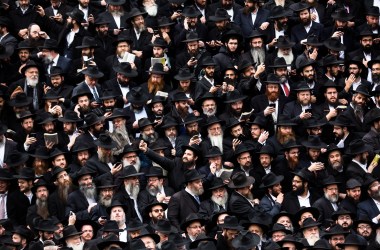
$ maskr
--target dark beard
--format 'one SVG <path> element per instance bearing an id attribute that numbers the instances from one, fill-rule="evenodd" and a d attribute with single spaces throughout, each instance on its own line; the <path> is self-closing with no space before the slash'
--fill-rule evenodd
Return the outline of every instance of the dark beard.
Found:
<path id="1" fill-rule="evenodd" d="M 380 83 L 380 74 L 376 74 L 372 73 L 372 81 L 375 83 Z"/>
<path id="2" fill-rule="evenodd" d="M 288 158 L 290 159 L 286 159 L 288 160 L 288 164 L 289 168 L 293 170 L 298 166 L 299 160 L 300 159 L 295 160 L 295 159 Z"/>
<path id="3" fill-rule="evenodd" d="M 194 166 L 195 164 L 195 162 L 191 161 L 193 162 L 182 162 L 184 168 L 187 169 L 188 169 Z"/>
<path id="4" fill-rule="evenodd" d="M 42 200 L 38 198 L 37 200 L 36 198 L 36 202 L 37 214 L 43 218 L 43 219 L 47 219 L 50 216 L 48 208 L 48 204 L 47 199 L 43 200 Z"/>
<path id="5" fill-rule="evenodd" d="M 58 195 L 61 201 L 63 201 L 64 204 L 67 204 L 68 195 L 70 187 L 69 185 L 66 186 L 60 185 L 58 187 Z"/>
<path id="6" fill-rule="evenodd" d="M 276 137 L 280 144 L 284 145 L 286 143 L 290 140 L 295 140 L 295 136 L 293 135 L 282 135 L 279 133 L 277 133 Z"/>
<path id="7" fill-rule="evenodd" d="M 368 54 L 369 52 L 370 54 L 372 50 L 372 46 L 366 46 L 362 47 L 364 52 Z"/>
<path id="8" fill-rule="evenodd" d="M 295 190 L 297 191 L 291 191 L 298 196 L 299 195 L 303 194 L 305 190 L 304 186 L 302 186 L 302 188 Z"/>
<path id="9" fill-rule="evenodd" d="M 155 133 L 153 134 L 149 136 L 148 136 L 144 134 L 142 134 L 142 139 L 149 144 L 155 142 L 158 138 L 159 136 L 157 132 L 153 132 Z"/>
<path id="10" fill-rule="evenodd" d="M 189 114 L 188 109 L 184 108 L 185 109 L 179 108 L 181 109 L 177 109 L 179 115 L 182 119 L 186 118 Z"/>

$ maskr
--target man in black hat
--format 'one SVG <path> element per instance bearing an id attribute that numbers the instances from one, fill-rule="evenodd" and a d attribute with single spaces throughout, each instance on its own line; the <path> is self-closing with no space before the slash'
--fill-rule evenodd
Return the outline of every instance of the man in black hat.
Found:
<path id="1" fill-rule="evenodd" d="M 320 118 L 322 123 L 327 121 L 328 122 L 335 119 L 337 116 L 340 110 L 336 109 L 339 104 L 338 94 L 341 90 L 342 88 L 331 80 L 327 80 L 324 84 L 320 86 L 319 90 L 319 93 L 316 93 L 317 101 L 317 102 L 321 104 L 315 108 L 315 112 L 316 112 L 315 116 Z M 323 98 L 322 96 L 323 93 Z"/>
<path id="2" fill-rule="evenodd" d="M 44 247 L 44 241 L 49 240 L 51 240 L 52 242 L 54 235 L 54 230 L 55 232 L 58 228 L 58 227 L 54 225 L 52 220 L 51 219 L 47 219 L 45 220 L 41 220 L 35 227 L 36 231 L 38 231 L 38 239 L 35 241 L 31 242 L 30 247 L 30 249 L 43 249 Z"/>
<path id="3" fill-rule="evenodd" d="M 193 213 L 198 213 L 201 201 L 200 197 L 204 192 L 202 180 L 205 176 L 200 174 L 196 169 L 187 170 L 184 174 L 184 181 L 186 188 L 174 194 L 171 198 L 168 205 L 168 219 L 171 221 L 172 225 L 180 229 L 184 230 L 180 225 L 185 222 L 188 216 Z"/>
<path id="4" fill-rule="evenodd" d="M 72 94 L 74 96 L 76 96 L 79 91 L 79 90 L 83 89 L 84 90 L 85 89 L 91 92 L 93 96 L 93 100 L 91 100 L 91 107 L 99 107 L 100 103 L 101 103 L 100 96 L 102 96 L 102 91 L 101 87 L 98 82 L 100 78 L 102 78 L 104 75 L 99 69 L 97 66 L 89 66 L 80 72 L 84 75 L 84 80 L 75 87 Z"/>
<path id="5" fill-rule="evenodd" d="M 202 218 L 210 220 L 215 213 L 218 213 L 223 211 L 227 211 L 227 204 L 229 195 L 228 194 L 226 187 L 226 185 L 221 178 L 217 177 L 210 183 L 209 182 L 209 186 L 208 190 L 211 191 L 211 197 L 208 199 L 201 202 L 200 207 L 198 212 L 202 217 Z"/>
<path id="6" fill-rule="evenodd" d="M 353 131 L 351 122 L 346 115 L 342 114 L 341 114 L 335 119 L 336 120 L 329 123 L 333 125 L 334 143 L 340 148 L 347 149 L 352 140 L 359 138 L 351 131 Z"/>
<path id="7" fill-rule="evenodd" d="M 116 147 L 116 143 L 112 139 L 111 137 L 105 134 L 100 134 L 99 138 L 95 141 L 95 145 L 97 145 L 97 154 L 94 154 L 86 163 L 87 167 L 94 172 L 96 172 L 98 175 L 95 180 L 99 180 L 105 176 L 112 177 L 117 173 L 122 170 L 122 163 L 114 163 L 114 157 L 112 154 L 112 149 Z"/>
<path id="8" fill-rule="evenodd" d="M 42 46 L 38 48 L 42 51 L 38 55 L 41 59 L 42 60 L 44 69 L 47 74 L 51 74 L 51 67 L 56 66 L 60 67 L 62 69 L 63 73 L 63 74 L 67 74 L 71 65 L 71 60 L 62 56 L 59 54 L 57 41 L 54 39 L 46 39 L 43 46 Z"/>
<path id="9" fill-rule="evenodd" d="M 235 119 L 240 120 L 242 113 L 248 108 L 244 101 L 247 97 L 248 96 L 244 95 L 237 90 L 232 87 L 232 85 L 228 85 L 227 88 L 227 92 L 224 103 L 226 104 L 225 107 L 225 112 L 219 115 L 219 118 L 227 122 L 228 121 L 232 119 Z M 225 88 L 226 83 L 225 85 L 223 82 L 224 86 L 220 88 Z"/>
<path id="10" fill-rule="evenodd" d="M 89 143 L 92 143 L 99 138 L 100 134 L 104 132 L 104 126 L 103 122 L 104 122 L 102 118 L 97 116 L 94 112 L 89 112 L 84 118 L 84 122 L 83 129 L 86 131 L 77 137 L 78 140 L 83 140 Z"/>
<path id="11" fill-rule="evenodd" d="M 179 82 L 178 87 L 169 93 L 169 99 L 172 99 L 174 95 L 178 92 L 184 92 L 187 96 L 191 98 L 191 101 L 189 98 L 190 105 L 194 105 L 195 95 L 195 88 L 193 80 L 195 75 L 191 73 L 189 68 L 185 67 L 186 68 L 182 68 L 178 69 L 178 74 L 174 76 L 174 79 L 178 81 Z"/>
<path id="12" fill-rule="evenodd" d="M 257 65 L 258 68 L 261 65 L 265 66 L 264 65 L 266 57 L 265 39 L 265 35 L 258 30 L 253 30 L 247 38 L 245 38 L 249 40 L 249 50 L 248 50 L 242 55 L 242 59 L 244 59 L 252 63 Z M 242 69 L 239 65 L 239 70 L 243 70 Z"/>
<path id="13" fill-rule="evenodd" d="M 270 172 L 269 174 L 265 175 L 262 179 L 262 183 L 259 187 L 266 189 L 265 193 L 266 193 L 264 197 L 260 200 L 260 205 L 264 210 L 264 211 L 272 216 L 277 215 L 281 210 L 281 205 L 284 199 L 284 193 L 283 195 L 282 190 L 281 181 L 285 178 L 281 175 L 277 176 L 274 173 Z"/>
<path id="14" fill-rule="evenodd" d="M 114 40 L 114 37 L 109 34 L 109 27 L 110 21 L 107 19 L 103 17 L 98 17 L 97 19 L 96 17 L 94 24 L 96 33 L 94 34 L 95 43 L 100 46 L 94 50 L 97 57 L 106 59 L 106 58 L 114 53 L 114 48 L 112 44 Z"/>
<path id="15" fill-rule="evenodd" d="M 50 72 L 47 76 L 50 82 L 51 83 L 43 88 L 47 91 L 46 92 L 50 90 L 51 91 L 56 95 L 54 96 L 59 96 L 59 102 L 63 103 L 63 105 L 68 109 L 71 105 L 71 99 L 73 87 L 67 84 L 66 85 L 64 73 L 61 67 L 57 66 L 54 66 L 50 67 Z"/>
<path id="16" fill-rule="evenodd" d="M 204 76 L 196 83 L 195 88 L 195 100 L 197 100 L 208 92 L 210 92 L 215 95 L 218 95 L 217 91 L 219 90 L 221 86 L 216 83 L 216 79 L 215 68 L 217 64 L 216 64 L 214 59 L 210 57 L 204 57 L 202 62 L 199 62 L 202 64 L 200 64 L 204 72 Z"/>
<path id="17" fill-rule="evenodd" d="M 199 117 L 194 115 L 194 113 L 191 113 L 184 119 L 183 124 L 185 127 L 185 134 L 178 136 L 175 149 L 177 155 L 182 155 L 183 153 L 182 146 L 190 145 L 195 144 L 199 145 L 202 141 L 201 134 L 200 135 L 201 127 L 200 123 L 203 119 Z"/>
<path id="18" fill-rule="evenodd" d="M 177 141 L 179 130 L 179 125 L 177 121 L 177 120 L 168 115 L 163 118 L 163 120 L 160 128 L 161 130 L 161 135 L 158 141 L 157 142 L 158 148 L 160 148 L 160 150 L 166 150 L 164 151 L 168 153 L 169 150 L 171 156 L 175 156 L 176 154 L 175 148 L 176 148 Z"/>
<path id="19" fill-rule="evenodd" d="M 379 131 L 380 133 L 380 109 L 376 108 L 374 108 L 369 111 L 366 115 L 367 124 L 371 124 L 371 128 L 369 132 L 363 136 L 363 140 L 366 144 L 371 146 L 374 151 L 379 150 L 380 148 Z"/>
<path id="20" fill-rule="evenodd" d="M 279 115 L 276 124 L 276 129 L 275 134 L 270 137 L 267 141 L 268 144 L 271 145 L 274 151 L 275 155 L 276 155 L 283 152 L 280 151 L 284 148 L 285 144 L 292 140 L 294 141 L 296 139 L 294 129 L 293 127 L 297 125 L 290 120 L 288 116 L 284 115 Z"/>
<path id="21" fill-rule="evenodd" d="M 222 72 L 226 70 L 231 67 L 236 69 L 240 60 L 241 56 L 241 48 L 243 39 L 242 35 L 233 30 L 224 33 L 222 37 L 222 41 L 223 45 L 219 51 L 220 52 L 213 57 L 220 71 Z"/>
<path id="22" fill-rule="evenodd" d="M 378 180 L 372 176 L 373 175 L 368 174 L 363 181 L 363 185 L 367 191 L 369 196 L 370 197 L 361 202 L 357 205 L 357 217 L 360 218 L 366 217 L 374 223 L 377 224 L 380 218 L 380 211 L 376 204 L 380 199 L 379 193 L 380 191 L 380 184 Z"/>
<path id="23" fill-rule="evenodd" d="M 374 224 L 368 217 L 364 216 L 356 219 L 354 222 L 353 228 L 355 232 L 363 237 L 368 241 L 369 241 L 369 245 L 373 244 L 374 243 L 377 245 L 379 245 L 378 239 L 375 240 L 374 237 L 374 233 L 377 232 L 378 225 Z M 368 249 L 374 249 L 372 248 L 368 247 L 370 248 Z"/>
<path id="24" fill-rule="evenodd" d="M 159 134 L 155 131 L 155 127 L 153 126 L 157 123 L 151 122 L 150 122 L 148 118 L 140 118 L 138 122 L 140 133 L 140 134 L 139 138 L 150 144 L 154 142 L 159 138 Z"/>
<path id="25" fill-rule="evenodd" d="M 155 202 L 166 203 L 169 201 L 171 196 L 175 193 L 173 189 L 169 186 L 164 186 L 164 181 L 165 176 L 163 175 L 163 171 L 161 167 L 155 166 L 151 167 L 146 175 L 147 179 L 147 184 L 144 190 L 139 191 L 138 199 L 141 212 L 151 204 Z"/>
<path id="26" fill-rule="evenodd" d="M 357 211 L 357 205 L 361 200 L 361 190 L 362 184 L 356 179 L 352 178 L 346 181 L 346 195 L 344 199 L 340 202 L 339 206 L 340 208 L 344 208 L 351 212 L 352 213 L 356 213 Z"/>
<path id="27" fill-rule="evenodd" d="M 114 195 L 116 185 L 113 184 L 113 180 L 110 178 L 103 178 L 100 182 L 99 186 L 97 186 L 98 190 L 98 197 L 97 204 L 93 207 L 90 210 L 89 216 L 92 221 L 97 221 L 100 225 L 104 226 L 106 222 L 109 215 L 107 212 L 107 210 L 111 205 Z"/>
<path id="28" fill-rule="evenodd" d="M 343 65 L 344 61 L 338 59 L 336 54 L 329 54 L 322 59 L 322 63 L 324 74 L 320 77 L 320 81 L 323 82 L 329 80 L 330 80 L 337 84 L 341 81 L 341 76 L 340 65 Z M 338 43 L 340 45 L 341 45 L 337 39 L 333 38 L 331 38 L 331 40 L 334 45 L 335 46 L 339 46 L 334 43 Z M 345 47 L 343 48 L 333 48 L 336 49 L 340 49 L 340 50 L 345 49 Z M 327 40 L 323 43 L 325 44 L 328 40 Z M 338 52 L 339 55 L 339 50 Z"/>
<path id="29" fill-rule="evenodd" d="M 47 219 L 51 214 L 50 215 L 51 212 L 48 206 L 49 191 L 48 186 L 49 188 L 49 184 L 45 181 L 46 180 L 40 179 L 34 183 L 34 187 L 32 189 L 33 192 L 35 197 L 36 203 L 27 208 L 26 222 L 26 226 L 27 225 L 32 229 L 42 220 Z"/>
<path id="30" fill-rule="evenodd" d="M 123 62 L 118 65 L 113 67 L 113 69 L 116 73 L 116 77 L 109 80 L 105 82 L 105 86 L 109 89 L 112 89 L 118 97 L 117 98 L 117 106 L 120 107 L 126 107 L 131 104 L 130 103 L 126 96 L 129 91 L 133 88 L 137 86 L 137 84 L 133 80 L 138 74 L 136 70 L 134 70 L 129 62 Z"/>
<path id="31" fill-rule="evenodd" d="M 132 144 L 131 143 L 131 139 L 128 132 L 126 125 L 127 119 L 129 118 L 126 114 L 125 110 L 123 109 L 115 108 L 113 111 L 112 115 L 107 118 L 108 121 L 112 123 L 112 131 L 111 134 L 109 130 L 106 133 L 116 142 L 117 146 L 112 150 L 114 155 L 119 155 L 123 150 L 124 146 Z"/>
<path id="32" fill-rule="evenodd" d="M 147 81 L 141 85 L 141 87 L 145 93 L 149 95 L 150 98 L 152 98 L 159 92 L 157 91 L 167 92 L 167 93 L 171 91 L 172 89 L 170 85 L 166 83 L 165 79 L 163 78 L 169 73 L 164 70 L 164 66 L 161 62 L 157 62 L 149 69 L 148 74 L 149 72 L 149 77 Z"/>
<path id="33" fill-rule="evenodd" d="M 186 117 L 190 114 L 192 110 L 189 104 L 192 100 L 183 92 L 178 92 L 173 95 L 171 100 L 173 104 L 172 103 L 172 108 L 169 114 L 174 118 L 179 121 L 183 122 Z"/>
<path id="34" fill-rule="evenodd" d="M 344 231 L 349 233 L 354 232 L 353 229 L 353 225 L 356 214 L 357 213 L 352 213 L 344 208 L 343 206 L 342 208 L 341 208 L 333 213 L 331 219 L 336 222 L 335 223 L 336 225 L 340 225 L 343 229 Z"/>
<path id="35" fill-rule="evenodd" d="M 244 229 L 238 222 L 238 218 L 235 216 L 226 216 L 224 219 L 224 223 L 220 226 L 222 229 L 222 233 L 217 235 L 217 249 L 230 249 L 231 246 L 232 248 L 232 242 L 234 239 L 239 237 L 240 236 L 236 236 Z"/>
<path id="36" fill-rule="evenodd" d="M 369 26 L 365 26 L 361 28 L 363 29 L 358 30 L 359 34 L 359 39 L 360 47 L 356 50 L 349 53 L 348 55 L 350 59 L 355 59 L 353 58 L 358 57 L 362 63 L 366 66 L 368 65 L 368 62 L 376 58 L 379 54 L 378 48 L 376 44 L 374 42 L 375 35 L 372 31 Z M 366 80 L 371 78 L 367 78 L 367 72 L 365 68 L 362 68 L 363 72 L 363 77 L 365 76 Z"/>
<path id="37" fill-rule="evenodd" d="M 19 243 L 20 245 L 20 250 L 25 250 L 29 249 L 29 244 L 30 242 L 33 238 L 33 233 L 30 229 L 23 225 L 15 228 L 12 232 L 12 241 L 15 243 Z"/>
<path id="38" fill-rule="evenodd" d="M 358 181 L 363 182 L 367 173 L 372 173 L 377 164 L 376 162 L 370 162 L 372 163 L 367 167 L 368 162 L 369 154 L 372 150 L 371 146 L 366 144 L 362 139 L 356 139 L 351 141 L 347 150 L 346 149 L 346 154 L 351 155 L 352 161 L 347 165 L 346 174 L 346 178 L 356 178 Z"/>
<path id="39" fill-rule="evenodd" d="M 127 16 L 124 10 L 124 5 L 126 1 L 122 0 L 119 1 L 118 0 L 114 1 L 110 1 L 107 7 L 106 11 L 103 12 L 97 17 L 106 19 L 109 23 L 109 25 L 108 23 L 109 33 L 115 36 L 116 36 L 125 28 L 125 24 L 127 20 Z"/>
<path id="40" fill-rule="evenodd" d="M 310 246 L 314 246 L 315 242 L 319 240 L 320 238 L 319 229 L 320 223 L 318 223 L 312 218 L 308 218 L 304 220 L 300 230 L 302 233 L 303 238 L 305 238 Z"/>
<path id="41" fill-rule="evenodd" d="M 61 240 L 63 242 L 64 242 L 67 247 L 74 249 L 83 249 L 84 243 L 82 240 L 81 236 L 83 232 L 81 230 L 79 233 L 74 225 L 67 225 L 63 230 L 63 236 Z"/>

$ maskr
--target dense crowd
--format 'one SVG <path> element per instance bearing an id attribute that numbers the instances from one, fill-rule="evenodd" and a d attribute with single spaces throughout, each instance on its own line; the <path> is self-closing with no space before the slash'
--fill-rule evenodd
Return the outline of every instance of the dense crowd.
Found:
<path id="1" fill-rule="evenodd" d="M 380 249 L 380 53 L 379 0 L 146 0 L 0 0 L 0 249 L 46 250 L 161 249 L 275 250 L 322 249 L 344 250 Z"/>

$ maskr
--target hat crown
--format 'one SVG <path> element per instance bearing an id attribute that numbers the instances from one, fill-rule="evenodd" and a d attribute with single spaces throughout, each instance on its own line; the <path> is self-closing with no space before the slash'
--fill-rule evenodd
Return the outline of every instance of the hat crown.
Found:
<path id="1" fill-rule="evenodd" d="M 69 236 L 70 235 L 74 234 L 79 233 L 74 225 L 68 225 L 70 226 L 66 226 L 63 230 L 63 238 L 65 238 Z"/>
<path id="2" fill-rule="evenodd" d="M 195 169 L 190 169 L 192 170 L 187 170 L 185 173 L 185 182 L 188 182 L 200 179 L 202 179 L 203 176 L 199 174 L 199 172 Z"/>
<path id="3" fill-rule="evenodd" d="M 241 186 L 243 184 L 247 182 L 247 177 L 244 172 L 239 172 L 235 174 L 232 177 L 232 181 L 235 186 Z"/>
<path id="4" fill-rule="evenodd" d="M 273 73 L 269 73 L 267 77 L 266 83 L 267 82 L 268 83 L 279 83 L 280 81 L 279 77 Z"/>
<path id="5" fill-rule="evenodd" d="M 54 39 L 46 39 L 44 42 L 43 46 L 41 47 L 44 48 L 48 49 L 52 48 L 56 48 L 57 47 L 57 43 L 59 43 Z"/>
<path id="6" fill-rule="evenodd" d="M 224 227 L 226 228 L 231 227 L 235 227 L 239 226 L 239 224 L 238 220 L 236 216 L 226 216 L 224 220 L 223 228 Z"/>
<path id="7" fill-rule="evenodd" d="M 113 142 L 112 138 L 106 134 L 103 133 L 99 135 L 98 141 L 101 142 L 103 144 L 107 145 L 111 145 Z"/>
<path id="8" fill-rule="evenodd" d="M 152 125 L 152 124 L 149 120 L 148 118 L 142 118 L 138 120 L 138 125 L 140 129 L 147 126 Z"/>
<path id="9" fill-rule="evenodd" d="M 284 57 L 277 57 L 274 59 L 273 66 L 284 66 L 284 68 L 286 64 L 287 66 L 287 64 Z"/>
<path id="10" fill-rule="evenodd" d="M 151 176 L 163 176 L 163 169 L 160 167 L 153 166 L 155 167 L 151 167 L 148 172 L 148 175 Z"/>
<path id="11" fill-rule="evenodd" d="M 66 119 L 71 120 L 79 120 L 77 121 L 81 120 L 78 116 L 76 112 L 71 110 L 67 110 L 64 115 L 63 117 Z"/>
<path id="12" fill-rule="evenodd" d="M 194 7 L 196 6 L 190 5 L 192 6 L 188 6 L 184 8 L 182 15 L 186 17 L 196 17 L 202 14 Z"/>
<path id="13" fill-rule="evenodd" d="M 226 9 L 222 8 L 217 8 L 215 12 L 215 16 L 218 17 L 223 17 L 221 18 L 225 17 L 226 19 L 229 18 L 230 18 L 230 16 L 227 11 Z"/>
<path id="14" fill-rule="evenodd" d="M 157 223 L 157 230 L 160 231 L 170 231 L 171 229 L 171 225 L 170 221 L 166 219 L 161 219 L 163 220 L 159 220 Z"/>
<path id="15" fill-rule="evenodd" d="M 190 80 L 192 77 L 192 73 L 191 73 L 189 68 L 185 67 L 187 68 L 183 68 L 179 69 L 178 74 L 178 76 L 183 77 L 189 77 Z"/>
<path id="16" fill-rule="evenodd" d="M 22 177 L 30 178 L 34 178 L 35 176 L 35 172 L 33 168 L 26 167 L 22 167 L 19 173 L 19 175 Z M 23 178 L 19 178 L 21 179 Z"/>
<path id="17" fill-rule="evenodd" d="M 186 40 L 190 40 L 197 39 L 200 37 L 198 37 L 198 33 L 194 31 L 189 31 L 186 35 Z"/>
<path id="18" fill-rule="evenodd" d="M 84 36 L 82 42 L 82 46 L 86 46 L 90 47 L 97 46 L 97 44 L 95 38 L 90 36 Z"/>
<path id="19" fill-rule="evenodd" d="M 114 220 L 107 220 L 105 224 L 104 223 L 103 231 L 108 232 L 106 231 L 113 230 L 118 230 L 119 228 L 117 222 Z"/>
<path id="20" fill-rule="evenodd" d="M 50 71 L 50 75 L 62 75 L 63 73 L 63 71 L 61 67 L 57 66 L 52 66 L 54 67 L 51 67 Z"/>
<path id="21" fill-rule="evenodd" d="M 349 147 L 350 151 L 354 151 L 354 152 L 359 149 L 363 149 L 361 148 L 365 147 L 365 144 L 363 140 L 361 139 L 356 139 L 352 141 L 351 141 L 349 145 Z"/>
<path id="22" fill-rule="evenodd" d="M 290 41 L 289 37 L 285 35 L 283 37 L 282 35 L 278 37 L 276 44 L 276 46 L 287 47 L 285 46 L 292 47 L 292 43 Z"/>

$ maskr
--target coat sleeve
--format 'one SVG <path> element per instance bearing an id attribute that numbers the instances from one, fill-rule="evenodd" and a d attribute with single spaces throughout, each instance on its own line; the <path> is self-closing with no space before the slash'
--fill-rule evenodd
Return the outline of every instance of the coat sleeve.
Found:
<path id="1" fill-rule="evenodd" d="M 174 226 L 180 231 L 181 231 L 180 226 L 179 215 L 180 217 L 180 196 L 176 195 L 173 195 L 170 200 L 168 204 L 168 218 L 173 226 Z"/>

